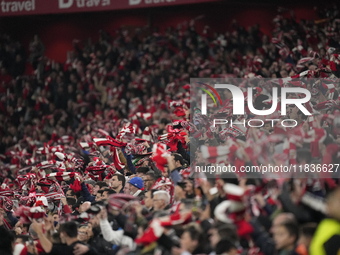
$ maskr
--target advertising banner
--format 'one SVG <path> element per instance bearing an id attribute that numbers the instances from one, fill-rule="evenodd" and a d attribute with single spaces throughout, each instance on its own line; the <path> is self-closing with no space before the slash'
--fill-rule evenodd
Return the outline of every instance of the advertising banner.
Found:
<path id="1" fill-rule="evenodd" d="M 200 3 L 207 2 L 215 2 L 219 0 L 0 0 L 0 16 L 32 15 L 43 14 L 50 14 L 67 13 L 84 12 L 101 11 L 125 9 L 158 7 L 165 6 Z"/>

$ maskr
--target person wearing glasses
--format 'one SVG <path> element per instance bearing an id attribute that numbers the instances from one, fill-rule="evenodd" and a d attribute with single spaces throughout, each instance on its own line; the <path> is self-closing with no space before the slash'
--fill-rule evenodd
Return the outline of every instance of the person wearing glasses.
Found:
<path id="1" fill-rule="evenodd" d="M 78 240 L 84 243 L 88 243 L 87 242 L 89 239 L 88 233 L 87 232 L 88 226 L 86 225 L 82 226 L 81 225 L 78 229 Z"/>
<path id="2" fill-rule="evenodd" d="M 149 171 L 144 175 L 142 179 L 143 179 L 144 189 L 145 191 L 149 191 L 154 184 L 157 180 L 158 176 L 156 176 L 154 172 L 151 170 Z"/>

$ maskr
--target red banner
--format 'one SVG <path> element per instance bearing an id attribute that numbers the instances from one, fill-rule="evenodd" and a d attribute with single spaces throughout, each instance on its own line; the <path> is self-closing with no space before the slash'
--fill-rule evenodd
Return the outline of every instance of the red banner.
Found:
<path id="1" fill-rule="evenodd" d="M 114 10 L 123 9 L 144 8 L 162 6 L 199 3 L 206 2 L 214 2 L 220 0 L 1 0 L 0 5 L 0 16 L 30 15 L 43 14 L 51 14 L 66 13 L 98 11 Z"/>

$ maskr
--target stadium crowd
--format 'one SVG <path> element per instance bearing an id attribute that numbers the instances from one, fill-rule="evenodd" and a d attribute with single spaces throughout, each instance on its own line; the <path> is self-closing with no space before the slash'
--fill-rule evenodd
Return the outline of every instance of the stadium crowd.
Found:
<path id="1" fill-rule="evenodd" d="M 121 29 L 112 34 L 101 31 L 99 41 L 94 44 L 73 40 L 74 51 L 69 54 L 66 63 L 56 63 L 44 56 L 44 43 L 35 35 L 29 46 L 28 55 L 20 43 L 5 35 L 0 37 L 0 171 L 0 254 L 75 254 L 171 254 L 180 255 L 199 254 L 330 255 L 340 253 L 340 187 L 336 171 L 340 162 L 340 54 L 340 17 L 337 5 L 319 11 L 320 20 L 297 20 L 292 12 L 285 18 L 290 11 L 280 8 L 281 14 L 274 18 L 272 36 L 264 35 L 257 24 L 246 29 L 234 21 L 223 35 L 206 26 L 203 31 L 198 31 L 193 20 L 168 29 L 164 33 L 152 32 L 143 27 L 134 31 Z M 312 94 L 311 102 L 303 105 L 314 115 L 306 116 L 294 105 L 289 105 L 285 119 L 293 119 L 299 124 L 294 128 L 286 128 L 280 125 L 242 128 L 213 127 L 210 119 L 217 115 L 236 119 L 240 116 L 232 116 L 232 96 L 227 90 L 222 96 L 223 106 L 220 110 L 210 107 L 208 117 L 201 114 L 199 105 L 190 96 L 190 79 L 200 77 L 232 81 L 236 78 L 248 78 L 241 88 L 255 87 L 253 98 L 255 109 L 268 109 L 272 87 L 306 87 Z M 333 173 L 316 173 L 308 178 L 296 176 L 252 176 L 239 172 L 210 173 L 195 172 L 194 167 L 199 164 L 212 166 L 221 162 L 235 166 L 278 165 L 314 166 L 320 164 L 329 166 Z M 24 74 L 27 60 L 33 65 L 34 73 Z M 259 118 L 248 111 L 245 119 Z M 300 94 L 290 94 L 292 99 Z"/>

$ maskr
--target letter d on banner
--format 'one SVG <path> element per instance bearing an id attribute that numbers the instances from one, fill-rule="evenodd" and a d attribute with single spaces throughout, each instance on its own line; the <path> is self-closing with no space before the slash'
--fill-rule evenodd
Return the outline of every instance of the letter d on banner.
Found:
<path id="1" fill-rule="evenodd" d="M 129 5 L 136 5 L 140 4 L 142 0 L 129 0 Z"/>
<path id="2" fill-rule="evenodd" d="M 63 9 L 70 8 L 72 6 L 73 2 L 73 0 L 59 0 L 59 9 Z M 65 2 L 66 1 L 68 2 Z"/>

